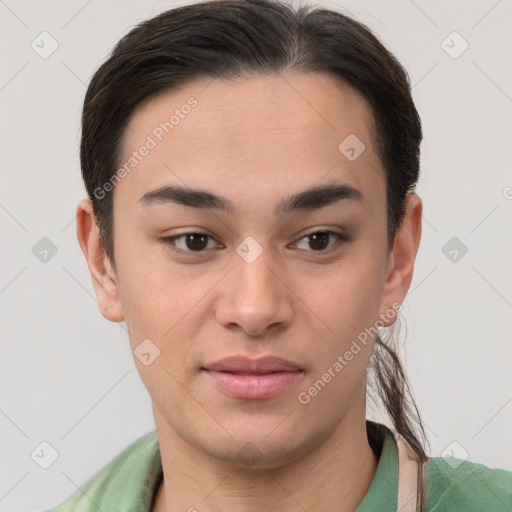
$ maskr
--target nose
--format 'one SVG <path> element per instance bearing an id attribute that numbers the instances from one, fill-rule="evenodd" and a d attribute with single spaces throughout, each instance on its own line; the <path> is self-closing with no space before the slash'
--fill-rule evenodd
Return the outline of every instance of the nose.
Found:
<path id="1" fill-rule="evenodd" d="M 223 280 L 222 289 L 217 301 L 215 314 L 218 322 L 225 327 L 231 329 L 238 327 L 244 330 L 249 336 L 259 336 L 264 335 L 271 329 L 287 326 L 291 323 L 294 311 L 292 302 L 294 295 L 286 285 L 284 277 L 275 263 L 271 261 L 269 251 L 264 251 L 256 260 L 249 263 L 237 255 L 234 256 L 234 268 L 229 274 L 227 279 Z"/>

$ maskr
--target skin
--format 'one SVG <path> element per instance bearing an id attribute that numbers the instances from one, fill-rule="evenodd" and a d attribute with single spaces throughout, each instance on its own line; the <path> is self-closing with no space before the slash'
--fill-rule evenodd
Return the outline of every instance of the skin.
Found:
<path id="1" fill-rule="evenodd" d="M 387 246 L 385 175 L 375 148 L 373 110 L 358 92 L 327 73 L 285 73 L 228 80 L 201 80 L 151 98 L 136 111 L 125 133 L 122 163 L 169 114 L 193 96 L 199 103 L 114 189 L 114 269 L 102 250 L 89 199 L 81 200 L 77 210 L 77 236 L 90 270 L 101 314 L 113 322 L 126 321 L 132 351 L 146 337 L 161 349 L 160 356 L 148 367 L 135 358 L 138 371 L 151 396 L 165 479 L 157 494 L 153 510 L 243 511 L 354 510 L 368 489 L 378 462 L 368 443 L 365 424 L 365 377 L 374 342 L 373 338 L 306 406 L 296 399 L 329 369 L 363 330 L 381 318 L 386 326 L 395 320 L 384 318 L 396 303 L 402 302 L 409 288 L 421 235 L 421 199 L 415 194 L 408 196 L 406 216 L 391 249 Z M 254 357 L 276 355 L 297 363 L 304 371 L 300 380 L 274 397 L 262 400 L 238 400 L 221 392 L 199 368 L 232 354 Z M 144 205 L 138 199 L 165 184 L 204 189 L 234 202 L 234 213 L 167 203 Z M 321 208 L 275 215 L 274 207 L 291 195 L 313 186 L 346 183 L 362 192 L 362 200 L 347 199 Z M 204 252 L 177 253 L 160 239 L 188 232 L 205 232 L 213 237 Z M 327 229 L 350 236 L 348 241 L 330 240 L 327 249 L 315 251 L 306 235 Z M 356 134 L 367 148 L 355 161 L 349 161 L 337 148 L 349 134 Z M 236 253 L 236 247 L 250 235 L 264 250 L 254 262 L 248 263 Z M 249 466 L 238 453 L 250 441 L 257 451 L 259 460 Z M 178 246 L 187 251 L 183 237 Z"/>

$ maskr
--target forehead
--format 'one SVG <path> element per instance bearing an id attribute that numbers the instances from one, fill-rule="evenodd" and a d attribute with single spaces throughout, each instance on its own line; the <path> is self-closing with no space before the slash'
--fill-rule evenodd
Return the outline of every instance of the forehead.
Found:
<path id="1" fill-rule="evenodd" d="M 384 180 L 382 169 L 374 145 L 374 121 L 372 109 L 364 98 L 353 88 L 330 74 L 286 72 L 231 79 L 205 78 L 151 97 L 135 111 L 124 135 L 119 167 L 133 159 L 133 153 L 146 146 L 151 148 L 129 168 L 129 173 L 115 189 L 115 195 L 140 196 L 142 192 L 171 183 L 226 192 L 235 189 L 246 197 L 257 190 L 264 194 L 280 189 L 298 189 L 315 184 L 325 178 L 351 184 L 368 195 L 382 193 Z"/>

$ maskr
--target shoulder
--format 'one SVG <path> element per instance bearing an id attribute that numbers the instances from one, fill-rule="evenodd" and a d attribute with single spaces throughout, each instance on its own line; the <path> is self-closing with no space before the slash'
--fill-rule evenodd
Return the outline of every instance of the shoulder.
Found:
<path id="1" fill-rule="evenodd" d="M 159 460 L 159 448 L 155 430 L 136 440 L 95 474 L 63 503 L 45 512 L 90 512 L 100 510 L 110 511 L 115 503 L 117 510 L 128 510 L 133 504 L 146 499 L 152 492 L 151 487 L 161 470 L 161 465 L 155 464 L 155 460 Z"/>
<path id="2" fill-rule="evenodd" d="M 425 481 L 426 485 L 426 510 L 445 511 L 465 510 L 463 512 L 512 512 L 512 472 L 500 469 L 493 469 L 481 464 L 471 462 L 453 458 L 445 458 L 437 457 L 429 459 L 426 469 Z"/>

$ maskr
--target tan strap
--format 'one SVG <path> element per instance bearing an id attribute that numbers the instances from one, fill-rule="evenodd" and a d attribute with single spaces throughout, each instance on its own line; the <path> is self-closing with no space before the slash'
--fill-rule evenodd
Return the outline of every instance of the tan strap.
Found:
<path id="1" fill-rule="evenodd" d="M 418 492 L 418 475 L 419 465 L 415 455 L 412 451 L 409 446 L 398 434 L 394 434 L 398 450 L 398 489 L 397 512 L 415 512 L 417 508 Z"/>

